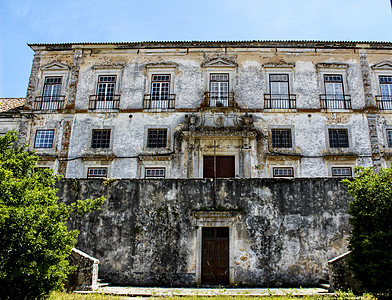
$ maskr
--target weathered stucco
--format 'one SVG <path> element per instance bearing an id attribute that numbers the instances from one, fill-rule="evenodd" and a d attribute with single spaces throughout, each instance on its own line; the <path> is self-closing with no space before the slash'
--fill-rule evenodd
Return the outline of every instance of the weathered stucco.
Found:
<path id="1" fill-rule="evenodd" d="M 377 110 L 374 98 L 380 94 L 379 75 L 392 75 L 391 48 L 390 43 L 298 42 L 163 42 L 151 43 L 77 44 L 31 45 L 35 52 L 24 113 L 31 119 L 24 119 L 21 125 L 21 140 L 34 144 L 36 129 L 55 129 L 54 147 L 36 150 L 44 159 L 41 163 L 70 178 L 85 178 L 89 167 L 108 167 L 108 178 L 144 178 L 144 167 L 165 167 L 165 178 L 203 178 L 202 158 L 213 150 L 205 139 L 217 142 L 217 155 L 234 155 L 236 162 L 235 175 L 242 178 L 259 178 L 272 177 L 273 167 L 294 167 L 294 177 L 331 177 L 333 167 L 377 166 L 390 166 L 391 146 L 387 144 L 386 130 L 392 128 L 391 110 Z M 151 92 L 151 74 L 171 74 L 170 93 L 175 95 L 175 109 L 151 110 L 143 108 L 143 97 Z M 264 104 L 264 95 L 269 93 L 269 74 L 287 74 L 289 78 L 289 91 L 296 96 L 296 107 L 292 109 L 267 109 Z M 209 91 L 209 76 L 214 73 L 229 73 L 229 90 L 234 93 L 235 106 L 222 109 L 205 106 L 204 93 Z M 115 91 L 120 96 L 119 109 L 89 110 L 90 95 L 97 94 L 97 79 L 100 74 L 117 75 Z M 338 74 L 342 76 L 344 93 L 350 97 L 351 109 L 321 109 L 319 95 L 324 93 L 324 74 Z M 65 98 L 64 108 L 56 111 L 32 110 L 34 98 L 42 96 L 44 81 L 47 76 L 63 76 L 61 93 Z M 272 128 L 291 128 L 293 148 L 287 149 L 271 149 L 271 132 Z M 159 149 L 147 149 L 146 142 L 148 128 L 165 128 L 169 131 L 167 147 Z M 95 150 L 90 148 L 92 129 L 111 129 L 111 143 L 108 149 Z M 349 148 L 330 148 L 327 133 L 330 128 L 346 128 L 349 136 Z M 242 138 L 243 127 L 232 126 L 232 120 L 238 120 L 251 114 L 253 135 L 248 139 Z M 196 124 L 197 131 L 210 130 L 209 134 L 202 136 L 184 135 L 191 115 L 206 124 Z M 156 156 L 165 156 L 164 160 L 157 160 Z"/>
<path id="2" fill-rule="evenodd" d="M 188 179 L 154 180 L 85 180 L 65 179 L 59 183 L 59 195 L 62 201 L 70 202 L 80 198 L 88 198 L 104 195 L 108 197 L 101 211 L 94 212 L 87 216 L 72 216 L 69 226 L 80 231 L 77 247 L 100 260 L 99 277 L 116 284 L 140 285 L 189 286 L 200 283 L 200 255 L 201 228 L 205 226 L 221 226 L 230 228 L 230 283 L 251 286 L 303 286 L 316 284 L 321 280 L 328 280 L 327 261 L 346 251 L 346 238 L 349 230 L 347 209 L 350 198 L 339 181 L 334 179 L 222 179 L 216 181 L 216 198 L 214 194 L 213 180 Z"/>

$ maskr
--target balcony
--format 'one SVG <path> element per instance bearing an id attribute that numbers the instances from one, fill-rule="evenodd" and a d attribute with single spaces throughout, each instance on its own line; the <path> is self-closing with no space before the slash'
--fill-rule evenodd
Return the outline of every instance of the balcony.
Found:
<path id="1" fill-rule="evenodd" d="M 175 101 L 176 95 L 174 94 L 163 94 L 159 95 L 145 94 L 144 97 L 143 104 L 143 108 L 146 109 L 157 110 L 174 109 L 175 107 Z"/>
<path id="2" fill-rule="evenodd" d="M 56 95 L 54 96 L 40 96 L 35 98 L 34 105 L 34 110 L 59 110 L 63 109 L 65 96 L 63 95 Z"/>
<path id="3" fill-rule="evenodd" d="M 322 109 L 351 109 L 351 97 L 350 95 L 338 94 L 321 94 L 320 97 L 320 104 Z"/>
<path id="4" fill-rule="evenodd" d="M 211 107 L 233 107 L 235 106 L 234 99 L 234 92 L 225 93 L 213 92 L 205 92 L 204 97 L 204 106 Z"/>
<path id="5" fill-rule="evenodd" d="M 296 109 L 296 95 L 294 94 L 264 94 L 264 108 L 267 109 Z"/>
<path id="6" fill-rule="evenodd" d="M 121 96 L 116 94 L 114 95 L 92 95 L 90 96 L 89 105 L 89 110 L 98 110 L 103 109 L 101 110 L 110 109 L 119 109 L 120 97 Z"/>
<path id="7" fill-rule="evenodd" d="M 379 110 L 392 110 L 392 95 L 377 95 L 376 98 L 376 102 Z"/>

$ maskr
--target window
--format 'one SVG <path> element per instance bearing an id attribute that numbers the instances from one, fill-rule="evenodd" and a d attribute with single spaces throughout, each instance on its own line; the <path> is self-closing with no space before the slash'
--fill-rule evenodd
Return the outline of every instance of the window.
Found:
<path id="1" fill-rule="evenodd" d="M 270 92 L 274 99 L 288 99 L 289 92 L 289 88 L 288 75 L 286 74 L 278 74 L 274 75 L 270 74 Z"/>
<path id="2" fill-rule="evenodd" d="M 292 144 L 291 129 L 273 129 L 271 130 L 272 140 L 272 148 L 292 148 Z"/>
<path id="3" fill-rule="evenodd" d="M 116 94 L 116 85 L 117 75 L 100 75 L 98 77 L 97 90 L 97 94 L 90 97 L 89 109 L 119 109 L 119 101 L 120 95 Z"/>
<path id="4" fill-rule="evenodd" d="M 98 81 L 98 86 L 97 91 L 98 101 L 108 101 L 113 100 L 113 97 L 115 93 L 116 76 L 99 76 Z"/>
<path id="5" fill-rule="evenodd" d="M 321 95 L 321 107 L 327 109 L 351 109 L 351 99 L 349 95 L 344 95 L 343 83 L 343 79 L 342 75 L 333 74 L 335 75 L 324 75 L 324 84 L 325 94 Z"/>
<path id="6" fill-rule="evenodd" d="M 387 132 L 387 137 L 388 147 L 392 148 L 392 129 L 389 129 L 385 132 Z"/>
<path id="7" fill-rule="evenodd" d="M 151 77 L 151 90 L 150 94 L 145 94 L 144 98 L 143 109 L 173 109 L 175 106 L 175 94 L 170 94 L 171 78 L 171 74 L 153 74 Z"/>
<path id="8" fill-rule="evenodd" d="M 45 77 L 45 82 L 43 94 L 43 101 L 58 101 L 59 99 L 60 93 L 61 91 L 62 77 Z"/>
<path id="9" fill-rule="evenodd" d="M 290 94 L 289 89 L 289 74 L 269 74 L 269 84 L 270 94 L 264 94 L 264 108 L 269 109 L 296 109 L 296 97 L 294 94 Z"/>
<path id="10" fill-rule="evenodd" d="M 92 139 L 91 148 L 109 148 L 110 146 L 110 140 L 111 130 L 109 129 L 98 129 L 100 130 L 94 129 L 92 132 Z"/>
<path id="11" fill-rule="evenodd" d="M 37 130 L 36 133 L 35 139 L 34 148 L 52 148 L 53 144 L 54 132 L 54 130 Z"/>
<path id="12" fill-rule="evenodd" d="M 381 94 L 384 100 L 392 100 L 392 76 L 381 76 L 379 77 L 380 83 Z"/>
<path id="13" fill-rule="evenodd" d="M 332 148 L 347 148 L 349 147 L 348 134 L 348 130 L 346 129 L 330 129 L 328 130 L 329 134 L 329 146 Z"/>
<path id="14" fill-rule="evenodd" d="M 273 177 L 294 177 L 294 171 L 292 167 L 274 167 L 273 170 Z"/>
<path id="15" fill-rule="evenodd" d="M 351 167 L 333 167 L 332 170 L 332 176 L 335 177 L 351 177 L 352 175 L 352 171 Z"/>
<path id="16" fill-rule="evenodd" d="M 92 168 L 88 168 L 87 174 L 87 178 L 106 178 L 107 176 L 107 168 L 103 168 L 96 167 Z"/>
<path id="17" fill-rule="evenodd" d="M 343 83 L 342 76 L 340 75 L 324 75 L 324 79 L 325 93 L 329 98 L 335 99 L 342 99 L 343 97 Z"/>
<path id="18" fill-rule="evenodd" d="M 151 92 L 151 99 L 154 100 L 167 100 L 169 96 L 170 92 L 170 75 L 152 75 Z"/>
<path id="19" fill-rule="evenodd" d="M 149 148 L 159 148 L 166 147 L 167 145 L 167 129 L 148 129 L 147 146 Z"/>
<path id="20" fill-rule="evenodd" d="M 40 109 L 44 110 L 53 109 L 58 109 L 62 107 L 63 100 L 63 96 L 60 95 L 62 82 L 62 77 L 46 77 L 43 90 L 43 94 L 40 100 L 40 96 L 36 100 L 35 105 L 35 109 Z"/>
<path id="21" fill-rule="evenodd" d="M 210 89 L 209 94 L 210 106 L 212 107 L 221 106 L 228 107 L 229 105 L 229 75 L 227 74 L 210 74 Z"/>
<path id="22" fill-rule="evenodd" d="M 392 76 L 380 76 L 379 79 L 381 94 L 382 95 L 376 97 L 378 104 L 379 109 L 386 110 L 392 110 Z"/>
<path id="23" fill-rule="evenodd" d="M 145 171 L 145 178 L 165 178 L 165 168 L 146 168 Z"/>

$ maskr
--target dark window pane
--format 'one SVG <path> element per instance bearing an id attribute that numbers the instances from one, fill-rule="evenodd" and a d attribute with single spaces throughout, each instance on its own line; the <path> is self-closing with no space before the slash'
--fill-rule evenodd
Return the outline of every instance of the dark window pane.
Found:
<path id="1" fill-rule="evenodd" d="M 167 129 L 148 129 L 147 146 L 147 147 L 152 148 L 157 148 L 166 147 L 167 145 Z"/>
<path id="2" fill-rule="evenodd" d="M 92 135 L 92 140 L 91 147 L 94 148 L 109 148 L 110 146 L 110 138 L 111 130 L 109 129 L 105 129 L 103 130 L 93 130 Z"/>
<path id="3" fill-rule="evenodd" d="M 271 130 L 272 138 L 272 147 L 275 148 L 291 148 L 292 146 L 291 129 L 273 129 Z"/>
<path id="4" fill-rule="evenodd" d="M 347 129 L 329 129 L 329 141 L 330 147 L 335 148 L 349 148 L 348 133 Z"/>

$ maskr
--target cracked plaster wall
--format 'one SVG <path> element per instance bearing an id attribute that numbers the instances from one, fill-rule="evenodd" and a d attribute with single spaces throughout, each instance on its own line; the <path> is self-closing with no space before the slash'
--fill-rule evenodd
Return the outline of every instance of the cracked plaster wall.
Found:
<path id="1" fill-rule="evenodd" d="M 27 100 L 29 104 L 42 91 L 43 75 L 39 68 L 56 61 L 72 68 L 74 59 L 79 64 L 77 85 L 71 85 L 71 70 L 65 81 L 65 96 L 73 98 L 76 86 L 75 109 L 71 128 L 70 141 L 64 141 L 60 147 L 69 147 L 66 177 L 84 178 L 92 161 L 78 158 L 98 154 L 90 149 L 91 129 L 112 128 L 112 148 L 99 154 L 110 154 L 115 158 L 104 161 L 97 158 L 94 163 L 97 167 L 102 163 L 110 167 L 109 176 L 115 178 L 142 178 L 141 162 L 137 157 L 141 155 L 150 155 L 154 152 L 145 148 L 147 127 L 165 127 L 170 131 L 170 145 L 157 154 L 174 152 L 175 133 L 180 130 L 185 121 L 185 116 L 193 113 L 202 117 L 206 112 L 196 110 L 203 101 L 203 93 L 208 85 L 208 74 L 203 64 L 215 58 L 225 58 L 237 64 L 233 69 L 234 78 L 231 87 L 235 93 L 235 100 L 242 109 L 249 109 L 254 118 L 255 129 L 268 136 L 270 128 L 276 126 L 292 126 L 294 148 L 289 151 L 299 157 L 291 162 L 285 158 L 287 151 L 281 151 L 281 158 L 267 159 L 268 139 L 258 140 L 259 145 L 252 144 L 250 164 L 250 177 L 271 177 L 271 167 L 279 165 L 296 166 L 296 177 L 329 177 L 332 165 L 372 165 L 368 122 L 363 111 L 365 104 L 365 95 L 360 62 L 360 55 L 357 49 L 307 48 L 244 48 L 150 49 L 89 49 L 85 47 L 82 52 L 78 50 L 38 51 L 34 59 Z M 149 90 L 151 71 L 147 70 L 146 65 L 161 65 L 165 63 L 175 64 L 172 71 L 173 91 L 176 95 L 176 108 L 184 111 L 147 112 L 142 110 L 143 96 Z M 343 75 L 345 93 L 351 95 L 352 111 L 320 111 L 319 94 L 323 93 L 322 73 L 317 69 L 318 64 L 330 65 L 324 73 L 340 71 Z M 262 110 L 264 103 L 264 94 L 268 92 L 268 71 L 283 68 L 282 73 L 289 72 L 291 80 L 290 92 L 296 94 L 297 111 L 286 111 Z M 87 111 L 89 97 L 96 92 L 97 75 L 102 68 L 107 71 L 114 70 L 118 76 L 118 91 L 121 95 L 120 112 Z M 328 149 L 328 128 L 335 126 L 348 128 L 350 136 L 350 149 Z M 188 154 L 184 152 L 177 152 L 165 166 L 167 178 L 185 178 L 188 171 L 184 168 Z M 369 73 L 371 78 L 370 92 L 374 95 L 378 94 L 377 76 L 370 66 L 389 59 L 390 50 L 365 50 L 370 67 Z M 388 113 L 378 120 L 379 125 L 377 133 L 382 153 L 390 154 L 391 150 L 387 147 L 385 129 L 392 127 L 392 119 Z M 64 121 L 64 113 L 39 114 L 38 119 L 47 118 L 44 127 L 50 129 Z M 35 123 L 30 123 L 30 130 L 22 129 L 22 139 L 26 136 L 30 144 L 34 143 Z M 44 154 L 68 156 L 59 150 L 38 150 Z M 383 165 L 389 165 L 388 157 L 383 160 Z M 232 112 L 221 114 L 227 118 Z M 195 169 L 192 174 L 201 174 Z M 244 111 L 233 114 L 243 115 Z M 347 66 L 340 70 L 339 65 Z M 20 128 L 27 128 L 26 123 Z M 62 129 L 56 130 L 59 135 Z M 346 159 L 350 155 L 355 158 Z"/>
<path id="2" fill-rule="evenodd" d="M 75 199 L 97 197 L 104 194 L 108 197 L 102 209 L 87 216 L 72 216 L 68 227 L 80 230 L 77 248 L 100 260 L 99 277 L 116 284 L 153 286 L 190 286 L 197 283 L 197 232 L 201 223 L 194 214 L 195 209 L 207 215 L 206 208 L 213 206 L 212 180 L 107 180 L 81 180 L 65 179 L 59 183 L 59 196 L 62 201 L 71 202 Z M 232 212 L 236 216 L 228 223 L 225 217 L 220 218 L 220 223 L 234 228 L 234 237 L 231 261 L 232 284 L 251 286 L 300 286 L 315 285 L 321 280 L 328 280 L 327 261 L 346 251 L 349 228 L 347 210 L 350 199 L 344 187 L 336 179 L 300 179 L 294 180 L 274 179 L 234 179 L 230 180 L 217 180 L 216 206 Z M 220 212 L 213 211 L 214 216 Z"/>

